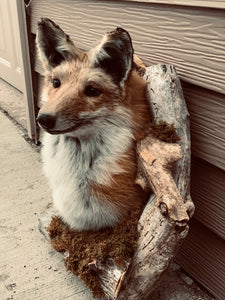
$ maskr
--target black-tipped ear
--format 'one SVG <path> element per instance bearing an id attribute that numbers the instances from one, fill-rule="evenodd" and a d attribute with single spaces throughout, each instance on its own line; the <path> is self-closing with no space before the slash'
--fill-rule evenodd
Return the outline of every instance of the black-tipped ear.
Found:
<path id="1" fill-rule="evenodd" d="M 42 18 L 38 25 L 37 36 L 36 40 L 39 51 L 40 57 L 45 68 L 50 69 L 60 64 L 62 61 L 67 60 L 74 58 L 79 55 L 80 51 L 74 45 L 67 34 L 65 34 L 63 30 L 51 20 L 47 18 Z"/>
<path id="2" fill-rule="evenodd" d="M 107 73 L 112 76 L 113 81 L 117 84 L 122 84 L 127 78 L 132 67 L 133 61 L 133 49 L 131 39 L 129 33 L 125 30 L 121 28 L 118 28 L 104 36 L 102 42 L 94 50 L 94 66 L 102 68 Z"/>

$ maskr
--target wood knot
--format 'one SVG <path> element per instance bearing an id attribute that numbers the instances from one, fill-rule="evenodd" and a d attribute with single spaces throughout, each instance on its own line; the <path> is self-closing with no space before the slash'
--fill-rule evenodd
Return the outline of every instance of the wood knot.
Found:
<path id="1" fill-rule="evenodd" d="M 161 202 L 160 205 L 160 209 L 161 213 L 163 216 L 167 216 L 168 214 L 168 210 L 167 205 L 163 202 Z"/>

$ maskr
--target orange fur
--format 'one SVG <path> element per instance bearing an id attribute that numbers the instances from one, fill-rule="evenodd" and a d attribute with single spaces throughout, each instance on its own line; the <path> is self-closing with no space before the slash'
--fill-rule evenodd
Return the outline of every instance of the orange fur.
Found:
<path id="1" fill-rule="evenodd" d="M 112 182 L 110 186 L 98 185 L 93 185 L 91 188 L 91 193 L 95 196 L 99 197 L 103 202 L 108 202 L 116 208 L 119 213 L 120 218 L 121 217 L 126 215 L 130 212 L 141 208 L 146 202 L 148 198 L 148 194 L 146 194 L 140 186 L 135 183 L 136 176 L 137 170 L 136 159 L 135 142 L 133 146 L 129 151 L 124 154 L 124 157 L 119 160 L 119 164 L 121 168 L 125 170 L 122 174 L 117 174 L 112 177 Z"/>
<path id="2" fill-rule="evenodd" d="M 55 23 L 48 19 L 43 19 L 39 25 L 38 37 L 39 49 L 46 71 L 45 85 L 43 91 L 43 97 L 47 102 L 40 111 L 37 119 L 39 123 L 46 131 L 42 153 L 46 175 L 50 180 L 55 205 L 61 216 L 70 226 L 79 230 L 96 229 L 108 226 L 113 226 L 121 217 L 136 209 L 142 207 L 148 197 L 139 185 L 135 183 L 137 172 L 136 144 L 148 134 L 151 116 L 146 98 L 146 83 L 136 70 L 133 60 L 133 48 L 129 34 L 124 30 L 119 28 L 105 35 L 99 45 L 87 52 L 83 52 L 75 47 L 70 39 Z"/>
<path id="3" fill-rule="evenodd" d="M 129 211 L 137 209 L 143 206 L 146 202 L 149 195 L 145 193 L 141 187 L 135 183 L 137 172 L 136 141 L 137 142 L 145 137 L 149 131 L 150 113 L 148 104 L 146 98 L 146 82 L 140 77 L 136 71 L 133 71 L 126 83 L 126 95 L 125 99 L 121 99 L 121 103 L 123 103 L 130 109 L 134 126 L 133 127 L 133 134 L 136 140 L 128 150 L 118 160 L 118 165 L 125 171 L 121 174 L 117 174 L 112 177 L 112 182 L 110 186 L 98 185 L 92 185 L 92 193 L 100 198 L 104 201 L 107 201 L 113 204 L 118 210 L 120 215 L 123 216 L 129 213 Z"/>
<path id="4" fill-rule="evenodd" d="M 136 142 L 144 138 L 147 134 L 149 130 L 150 114 L 149 107 L 146 98 L 146 83 L 134 69 L 125 83 L 125 95 L 119 90 L 115 86 L 107 75 L 102 74 L 95 70 L 92 73 L 87 67 L 88 64 L 85 58 L 85 62 L 81 61 L 69 64 L 67 62 L 66 70 L 62 67 L 58 70 L 54 70 L 54 73 L 47 77 L 47 87 L 49 100 L 41 112 L 49 113 L 74 115 L 75 116 L 82 112 L 94 111 L 104 106 L 113 111 L 119 105 L 124 106 L 129 109 L 132 119 L 132 124 L 133 134 L 136 140 L 128 150 L 122 157 L 118 157 L 118 164 L 125 171 L 121 174 L 117 174 L 112 177 L 112 182 L 110 186 L 98 185 L 94 184 L 91 188 L 91 193 L 97 196 L 104 201 L 111 203 L 115 206 L 121 216 L 128 213 L 132 209 L 137 209 L 145 203 L 147 195 L 144 192 L 135 182 L 137 170 L 136 157 Z M 84 83 L 87 79 L 93 82 L 91 78 L 95 78 L 94 85 L 104 91 L 102 96 L 93 100 L 91 104 L 87 102 L 87 97 L 82 92 Z M 59 78 L 66 83 L 56 90 L 52 88 L 51 81 L 53 77 Z M 117 99 L 117 101 L 112 102 L 112 98 Z M 78 72 L 82 67 L 82 72 Z M 76 74 L 76 76 L 71 76 L 71 74 Z"/>

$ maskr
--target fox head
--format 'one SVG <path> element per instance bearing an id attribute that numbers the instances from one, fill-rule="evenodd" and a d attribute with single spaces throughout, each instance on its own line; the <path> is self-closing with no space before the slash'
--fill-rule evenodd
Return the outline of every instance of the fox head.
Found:
<path id="1" fill-rule="evenodd" d="M 123 28 L 118 28 L 113 31 L 106 34 L 99 43 L 94 48 L 87 52 L 82 51 L 76 47 L 68 35 L 64 33 L 62 29 L 52 21 L 43 17 L 38 24 L 37 39 L 37 45 L 42 63 L 46 71 L 45 84 L 43 89 L 42 96 L 47 102 L 41 109 L 36 120 L 43 129 L 52 134 L 69 133 L 88 128 L 93 128 L 95 124 L 104 124 L 103 120 L 119 114 L 122 110 L 126 114 L 126 100 L 127 82 L 133 67 L 133 49 L 130 35 Z"/>

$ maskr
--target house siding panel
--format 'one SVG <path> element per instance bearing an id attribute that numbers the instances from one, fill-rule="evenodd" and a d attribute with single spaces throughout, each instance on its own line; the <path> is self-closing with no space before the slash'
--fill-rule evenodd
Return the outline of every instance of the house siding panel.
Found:
<path id="1" fill-rule="evenodd" d="M 167 4 L 174 5 L 180 5 L 196 7 L 203 7 L 225 9 L 225 4 L 224 0 L 183 0 L 142 0 L 126 0 L 128 1 L 145 3 L 158 4 L 164 4 L 169 5 Z"/>
<path id="2" fill-rule="evenodd" d="M 53 19 L 67 32 L 80 48 L 87 49 L 106 32 L 111 30 L 120 25 L 129 31 L 134 41 L 134 47 L 136 52 L 143 60 L 147 65 L 161 63 L 170 63 L 175 65 L 182 79 L 188 82 L 193 83 L 225 94 L 225 83 L 224 79 L 225 61 L 225 15 L 223 10 L 207 9 L 202 9 L 187 7 L 163 5 L 155 5 L 147 3 L 120 1 L 81 1 L 69 0 L 57 2 L 53 0 L 49 0 L 47 4 L 45 0 L 40 0 L 31 2 L 32 9 L 31 26 L 32 32 L 36 32 L 36 25 L 38 20 L 42 17 L 47 16 Z M 48 13 L 46 14 L 46 4 Z"/>
<path id="3" fill-rule="evenodd" d="M 225 95 L 218 93 L 214 92 L 211 90 L 202 88 L 195 85 L 190 84 L 183 82 L 182 85 L 184 94 L 187 104 L 190 115 L 190 119 L 192 143 L 192 152 L 193 154 L 222 169 L 225 170 L 225 100 Z"/>
<path id="4" fill-rule="evenodd" d="M 193 219 L 190 224 L 190 231 L 187 237 L 184 241 L 178 253 L 176 258 L 180 265 L 184 267 L 186 271 L 196 279 L 204 286 L 218 299 L 223 300 L 225 293 L 225 257 L 224 253 L 225 245 L 225 241 L 210 231 L 206 228 L 199 222 Z"/>
<path id="5" fill-rule="evenodd" d="M 191 182 L 191 195 L 196 207 L 195 213 L 194 217 L 203 224 L 209 229 L 225 240 L 225 176 L 225 172 L 218 168 L 208 163 L 203 160 L 193 156 L 192 159 Z"/>

